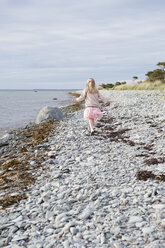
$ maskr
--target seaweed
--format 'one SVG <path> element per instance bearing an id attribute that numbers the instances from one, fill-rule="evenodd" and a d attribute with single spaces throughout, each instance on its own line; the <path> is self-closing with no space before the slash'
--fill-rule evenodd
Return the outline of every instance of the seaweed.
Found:
<path id="1" fill-rule="evenodd" d="M 129 139 L 128 144 L 131 146 L 135 146 L 135 142 L 130 140 Z"/>
<path id="2" fill-rule="evenodd" d="M 147 154 L 137 154 L 136 157 L 149 157 L 149 155 Z"/>
<path id="3" fill-rule="evenodd" d="M 157 175 L 155 175 L 152 171 L 142 170 L 140 172 L 139 170 L 136 174 L 137 179 L 140 180 L 146 181 L 148 179 L 152 179 L 160 181 L 165 181 L 165 174 Z"/>
<path id="4" fill-rule="evenodd" d="M 159 162 L 157 158 L 149 158 L 151 159 L 147 159 L 143 161 L 144 164 L 149 165 L 158 164 Z"/>
<path id="5" fill-rule="evenodd" d="M 120 142 L 126 143 L 131 146 L 135 146 L 135 142 L 129 140 L 129 136 L 123 136 L 126 132 L 130 130 L 129 128 L 117 129 L 119 130 L 115 131 L 115 127 L 119 125 L 121 125 L 121 123 L 117 123 L 113 124 L 114 117 L 106 118 L 105 117 L 98 121 L 96 127 L 101 128 L 102 133 L 96 132 L 96 133 L 100 140 L 109 138 L 111 140 L 109 141 Z M 112 124 L 114 125 L 111 125 Z"/>
<path id="6" fill-rule="evenodd" d="M 108 119 L 102 118 L 99 122 L 103 123 L 101 122 L 106 123 L 112 124 L 111 123 L 113 122 L 114 118 L 112 117 Z"/>
<path id="7" fill-rule="evenodd" d="M 42 162 L 44 162 L 47 158 L 44 151 L 50 150 L 42 147 L 42 144 L 46 142 L 49 136 L 54 130 L 55 126 L 60 124 L 59 120 L 54 119 L 43 122 L 37 125 L 31 125 L 25 128 L 19 129 L 19 132 L 15 131 L 15 142 L 13 146 L 14 150 L 11 152 L 10 151 L 1 158 L 0 159 L 0 168 L 3 170 L 0 174 L 0 190 L 5 196 L 0 198 L 0 204 L 4 209 L 18 202 L 22 199 L 26 199 L 26 194 L 21 192 L 26 192 L 30 190 L 30 185 L 34 184 L 37 178 L 41 173 L 38 169 L 42 166 Z M 66 115 L 84 108 L 84 106 L 77 104 L 72 104 L 72 105 L 62 108 L 64 114 Z M 40 147 L 38 151 L 38 155 L 36 157 L 34 151 L 37 147 Z M 50 157 L 55 159 L 55 154 Z M 36 162 L 32 165 L 30 162 L 32 161 Z M 16 191 L 18 194 L 13 196 L 12 194 L 15 194 Z M 18 151 L 17 153 L 13 152 L 13 151 Z M 70 173 L 68 171 L 64 173 Z"/>
<path id="8" fill-rule="evenodd" d="M 13 195 L 8 195 L 1 198 L 0 199 L 0 206 L 2 206 L 4 208 L 8 207 L 14 204 L 19 202 L 21 200 L 27 198 L 26 194 L 24 193 L 25 194 Z"/>
<path id="9" fill-rule="evenodd" d="M 82 109 L 84 109 L 84 105 L 80 104 L 76 104 L 78 103 L 67 106 L 63 108 L 61 108 L 63 113 L 65 114 L 63 115 L 69 115 L 67 114 L 73 113 Z"/>
<path id="10" fill-rule="evenodd" d="M 150 151 L 154 145 L 155 144 L 145 144 L 142 148 L 146 150 L 149 150 Z"/>
<path id="11" fill-rule="evenodd" d="M 67 93 L 75 97 L 79 97 L 81 95 L 79 93 L 73 92 L 69 92 Z"/>

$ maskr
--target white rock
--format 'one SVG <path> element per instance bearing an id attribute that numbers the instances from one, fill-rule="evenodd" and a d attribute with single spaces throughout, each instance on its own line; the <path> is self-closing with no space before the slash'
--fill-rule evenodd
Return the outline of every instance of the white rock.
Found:
<path id="1" fill-rule="evenodd" d="M 31 166 L 32 164 L 32 166 L 36 164 L 36 162 L 35 161 L 31 161 L 30 164 Z"/>
<path id="2" fill-rule="evenodd" d="M 129 224 L 130 223 L 142 222 L 143 220 L 143 218 L 139 216 L 130 216 L 129 220 Z"/>
<path id="3" fill-rule="evenodd" d="M 119 226 L 115 226 L 111 228 L 111 232 L 115 235 L 118 235 L 120 232 L 121 231 Z"/>
<path id="4" fill-rule="evenodd" d="M 11 247 L 16 248 L 21 248 L 23 247 L 16 244 L 12 244 L 14 245 Z"/>
<path id="5" fill-rule="evenodd" d="M 62 222 L 64 220 L 68 219 L 67 215 L 65 214 L 67 213 L 62 213 L 58 215 L 57 215 L 55 220 L 57 221 L 55 222 Z"/>
<path id="6" fill-rule="evenodd" d="M 137 222 L 136 225 L 136 227 L 140 228 L 145 225 L 146 225 L 146 222 Z"/>
<path id="7" fill-rule="evenodd" d="M 80 162 L 81 160 L 81 158 L 80 157 L 76 157 L 75 160 L 76 162 Z"/>
<path id="8" fill-rule="evenodd" d="M 54 233 L 54 229 L 52 228 L 48 228 L 44 231 L 49 234 L 50 234 Z"/>
<path id="9" fill-rule="evenodd" d="M 46 214 L 46 219 L 52 219 L 54 217 L 54 213 L 50 211 L 47 211 Z"/>
<path id="10" fill-rule="evenodd" d="M 72 234 L 72 235 L 76 235 L 78 230 L 74 227 L 72 227 L 71 226 L 70 231 Z"/>
<path id="11" fill-rule="evenodd" d="M 84 208 L 84 211 L 79 215 L 79 219 L 80 219 L 84 220 L 89 218 L 89 216 L 90 218 L 94 211 L 94 208 L 89 206 L 90 207 L 87 206 L 85 210 Z"/>
<path id="12" fill-rule="evenodd" d="M 64 248 L 70 248 L 69 241 L 67 240 L 62 243 Z"/>
<path id="13" fill-rule="evenodd" d="M 23 217 L 21 216 L 18 217 L 18 218 L 11 220 L 16 223 L 22 221 Z"/>
<path id="14" fill-rule="evenodd" d="M 60 120 L 63 119 L 63 115 L 60 109 L 56 107 L 51 107 L 47 106 L 43 108 L 42 108 L 37 116 L 36 120 L 36 124 L 38 124 L 42 122 L 43 121 L 54 119 Z"/>
<path id="15" fill-rule="evenodd" d="M 0 146 L 4 144 L 6 144 L 10 137 L 11 136 L 7 133 L 2 136 L 4 137 L 0 137 Z"/>
<path id="16" fill-rule="evenodd" d="M 153 204 L 152 207 L 157 210 L 161 210 L 165 208 L 165 204 Z"/>
<path id="17" fill-rule="evenodd" d="M 13 241 L 17 241 L 27 239 L 29 237 L 27 235 L 23 235 L 19 236 L 18 235 L 14 236 L 15 237 L 11 240 Z"/>
<path id="18" fill-rule="evenodd" d="M 154 232 L 154 228 L 152 227 L 143 227 L 142 230 L 143 234 L 149 234 L 153 232 Z"/>
<path id="19" fill-rule="evenodd" d="M 49 157 L 56 155 L 56 151 L 49 151 L 48 154 Z"/>

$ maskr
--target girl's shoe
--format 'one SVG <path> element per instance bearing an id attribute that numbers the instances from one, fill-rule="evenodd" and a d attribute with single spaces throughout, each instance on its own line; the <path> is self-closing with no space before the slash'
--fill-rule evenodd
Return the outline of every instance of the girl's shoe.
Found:
<path id="1" fill-rule="evenodd" d="M 91 136 L 95 134 L 95 130 L 94 130 L 90 132 L 90 134 Z"/>

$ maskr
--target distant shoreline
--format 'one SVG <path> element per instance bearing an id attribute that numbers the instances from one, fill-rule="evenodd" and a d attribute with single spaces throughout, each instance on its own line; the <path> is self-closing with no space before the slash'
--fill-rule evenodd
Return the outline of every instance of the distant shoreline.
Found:
<path id="1" fill-rule="evenodd" d="M 80 90 L 82 89 L 0 89 L 0 91 L 75 91 Z"/>

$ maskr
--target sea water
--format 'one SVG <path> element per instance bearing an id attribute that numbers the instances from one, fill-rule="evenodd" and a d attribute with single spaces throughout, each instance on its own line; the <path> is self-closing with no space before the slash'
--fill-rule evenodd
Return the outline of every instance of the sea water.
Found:
<path id="1" fill-rule="evenodd" d="M 65 106 L 71 104 L 72 96 L 67 93 L 74 90 L 0 90 L 0 138 L 10 129 L 24 126 L 30 122 L 34 122 L 39 112 L 43 107 L 47 106 L 56 107 L 60 107 Z"/>

